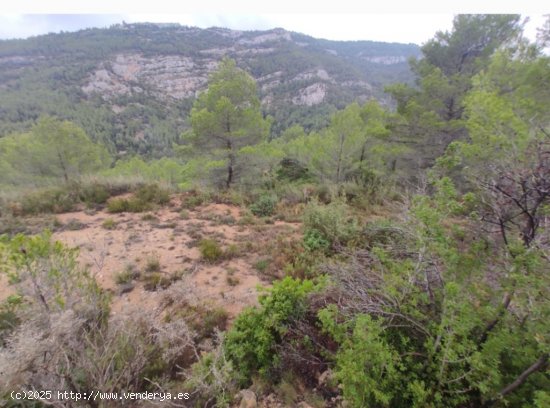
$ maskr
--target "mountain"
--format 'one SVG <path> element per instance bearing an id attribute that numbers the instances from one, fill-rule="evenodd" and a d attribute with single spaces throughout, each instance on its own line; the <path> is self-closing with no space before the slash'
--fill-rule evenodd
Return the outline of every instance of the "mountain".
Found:
<path id="1" fill-rule="evenodd" d="M 278 28 L 266 31 L 238 31 L 221 28 L 202 29 L 174 24 L 123 24 L 104 29 L 88 29 L 70 33 L 50 34 L 22 40 L 0 40 L 0 136 L 26 129 L 40 114 L 48 114 L 71 120 L 83 127 L 92 138 L 102 141 L 119 154 L 136 152 L 158 156 L 169 153 L 172 145 L 187 126 L 186 119 L 197 94 L 206 88 L 209 74 L 224 56 L 229 56 L 256 79 L 265 113 L 275 117 L 272 132 L 274 136 L 296 122 L 309 130 L 321 127 L 327 122 L 331 112 L 355 100 L 364 101 L 372 97 L 388 103 L 383 91 L 385 85 L 395 82 L 412 82 L 412 76 L 406 60 L 421 55 L 418 45 L 364 41 L 332 41 L 320 39 Z"/>

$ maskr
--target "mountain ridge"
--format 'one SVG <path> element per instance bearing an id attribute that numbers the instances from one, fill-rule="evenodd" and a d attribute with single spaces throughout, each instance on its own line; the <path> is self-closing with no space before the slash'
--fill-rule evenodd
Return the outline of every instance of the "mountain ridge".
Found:
<path id="1" fill-rule="evenodd" d="M 363 102 L 372 98 L 389 103 L 383 92 L 384 85 L 395 82 L 412 82 L 412 77 L 406 60 L 420 55 L 420 48 L 413 44 L 386 43 L 371 41 L 336 41 L 320 39 L 279 28 L 268 30 L 243 31 L 217 27 L 204 29 L 173 24 L 142 23 L 132 24 L 123 23 L 106 29 L 87 29 L 69 33 L 49 34 L 22 40 L 0 40 L 0 92 L 6 103 L 0 111 L 0 135 L 23 130 L 41 114 L 50 114 L 75 121 L 95 139 L 105 141 L 114 151 L 165 154 L 187 125 L 185 119 L 197 94 L 206 88 L 208 76 L 224 56 L 232 58 L 256 79 L 264 112 L 274 117 L 273 136 L 294 124 L 299 124 L 310 130 L 323 126 L 332 112 L 354 101 Z M 100 121 L 101 126 L 90 124 L 90 116 Z"/>

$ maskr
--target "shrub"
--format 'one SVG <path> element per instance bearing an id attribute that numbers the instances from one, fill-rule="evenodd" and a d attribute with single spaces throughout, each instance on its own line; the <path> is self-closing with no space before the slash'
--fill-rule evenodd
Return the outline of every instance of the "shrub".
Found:
<path id="1" fill-rule="evenodd" d="M 142 186 L 135 192 L 133 197 L 129 198 L 114 198 L 108 201 L 107 206 L 108 211 L 112 213 L 129 212 L 141 212 L 151 210 L 154 204 L 162 205 L 168 203 L 170 198 L 169 191 L 160 187 L 156 184 L 147 184 L 149 185 Z"/>
<path id="2" fill-rule="evenodd" d="M 206 193 L 194 191 L 186 195 L 182 198 L 182 209 L 193 209 L 203 204 L 209 200 L 210 196 Z"/>
<path id="3" fill-rule="evenodd" d="M 263 273 L 266 271 L 269 266 L 270 262 L 270 260 L 268 259 L 260 259 L 262 260 L 258 260 L 254 265 L 254 267 L 258 272 Z"/>
<path id="4" fill-rule="evenodd" d="M 329 249 L 331 244 L 323 235 L 321 232 L 315 229 L 309 229 L 305 232 L 303 241 L 304 247 L 311 251 L 325 251 Z"/>
<path id="5" fill-rule="evenodd" d="M 86 228 L 86 225 L 80 221 L 76 219 L 71 219 L 65 224 L 64 228 L 68 230 L 73 231 L 80 230 Z"/>
<path id="6" fill-rule="evenodd" d="M 277 203 L 277 197 L 270 195 L 262 195 L 257 201 L 250 206 L 251 212 L 256 216 L 269 216 L 273 214 Z"/>
<path id="7" fill-rule="evenodd" d="M 162 187 L 157 184 L 148 184 L 139 188 L 135 193 L 135 198 L 139 201 L 143 203 L 152 203 L 156 204 L 163 205 L 168 203 L 170 199 L 170 194 L 168 190 Z"/>
<path id="8" fill-rule="evenodd" d="M 127 199 L 121 198 L 114 198 L 110 200 L 109 200 L 107 204 L 107 208 L 108 212 L 113 213 L 119 213 L 128 211 L 129 205 L 129 203 Z"/>
<path id="9" fill-rule="evenodd" d="M 196 390 L 192 394 L 193 401 L 193 406 L 206 406 L 229 407 L 233 397 L 239 389 L 237 385 L 236 376 L 236 372 L 233 365 L 226 357 L 224 347 L 218 345 L 212 352 L 204 354 L 199 361 L 192 366 L 190 375 L 185 383 L 186 388 Z"/>
<path id="10" fill-rule="evenodd" d="M 104 229 L 111 230 L 115 229 L 117 225 L 116 220 L 115 222 L 112 218 L 108 218 L 103 221 L 102 226 Z"/>
<path id="11" fill-rule="evenodd" d="M 309 169 L 303 165 L 299 161 L 289 158 L 284 158 L 279 162 L 279 167 L 276 172 L 278 179 L 284 181 L 289 181 L 306 180 L 310 178 Z"/>
<path id="12" fill-rule="evenodd" d="M 235 244 L 230 244 L 223 252 L 223 257 L 226 259 L 230 259 L 238 257 L 240 255 L 240 251 L 237 245 Z"/>
<path id="13" fill-rule="evenodd" d="M 110 191 L 105 185 L 95 182 L 94 183 L 81 185 L 79 195 L 80 200 L 88 204 L 104 204 L 108 199 L 111 195 Z"/>
<path id="14" fill-rule="evenodd" d="M 312 201 L 305 209 L 304 216 L 305 240 L 307 239 L 310 244 L 314 245 L 325 245 L 327 241 L 331 247 L 340 244 L 345 244 L 360 231 L 355 221 L 349 218 L 346 213 L 346 205 L 340 202 L 334 202 L 327 205 L 321 205 Z"/>
<path id="15" fill-rule="evenodd" d="M 144 221 L 148 221 L 155 222 L 159 221 L 158 216 L 157 218 L 154 214 L 148 213 L 141 216 L 141 220 Z"/>
<path id="16" fill-rule="evenodd" d="M 224 331 L 226 328 L 229 316 L 226 310 L 220 307 L 216 307 L 209 310 L 204 314 L 202 324 L 197 329 L 200 335 L 204 338 L 212 337 L 216 331 Z"/>
<path id="17" fill-rule="evenodd" d="M 374 204 L 382 204 L 384 198 L 390 196 L 390 192 L 393 186 L 392 182 L 386 178 L 385 180 L 381 175 L 374 171 L 369 169 L 364 169 L 360 170 L 357 170 L 356 174 L 352 175 L 351 179 L 355 180 L 355 183 L 351 183 L 344 189 L 344 193 L 349 201 L 355 200 L 360 196 L 369 203 Z"/>
<path id="18" fill-rule="evenodd" d="M 263 251 L 266 260 L 266 265 L 262 262 L 258 265 L 263 277 L 267 277 L 275 279 L 280 279 L 286 276 L 303 279 L 306 278 L 311 278 L 319 274 L 318 265 L 323 261 L 324 257 L 323 253 L 306 250 L 303 241 L 291 238 L 287 238 L 282 235 L 280 235 L 269 241 Z M 265 271 L 261 269 L 265 266 Z"/>
<path id="19" fill-rule="evenodd" d="M 114 277 L 117 284 L 124 284 L 129 283 L 133 280 L 139 278 L 140 274 L 136 269 L 134 265 L 130 263 L 125 266 L 124 270 L 118 273 L 116 273 Z"/>
<path id="20" fill-rule="evenodd" d="M 288 184 L 284 184 L 277 186 L 277 195 L 281 198 L 281 202 L 287 205 L 295 205 L 306 202 L 308 198 L 309 190 L 302 185 Z"/>
<path id="21" fill-rule="evenodd" d="M 20 201 L 20 209 L 23 214 L 56 213 L 68 212 L 73 210 L 78 201 L 78 196 L 67 188 L 52 188 L 33 192 L 32 192 L 23 196 Z"/>
<path id="22" fill-rule="evenodd" d="M 240 282 L 240 280 L 236 277 L 227 275 L 229 276 L 226 277 L 226 281 L 229 286 L 237 286 Z"/>
<path id="23" fill-rule="evenodd" d="M 259 297 L 260 307 L 246 309 L 237 318 L 226 336 L 224 347 L 228 357 L 238 369 L 242 379 L 249 379 L 254 372 L 258 371 L 262 374 L 266 374 L 277 365 L 276 346 L 285 334 L 289 324 L 302 317 L 305 312 L 305 301 L 309 293 L 319 288 L 309 280 L 299 281 L 288 277 L 275 283 L 271 289 L 267 289 L 265 294 Z"/>
<path id="24" fill-rule="evenodd" d="M 317 187 L 314 192 L 315 195 L 320 202 L 324 204 L 328 204 L 332 202 L 332 199 L 335 194 L 335 192 L 327 185 L 324 184 Z"/>
<path id="25" fill-rule="evenodd" d="M 133 197 L 128 200 L 127 209 L 128 212 L 136 212 L 134 213 L 147 211 L 152 209 L 152 204 L 149 202 L 143 201 L 139 198 Z"/>
<path id="26" fill-rule="evenodd" d="M 212 239 L 204 239 L 199 242 L 199 250 L 203 259 L 208 262 L 213 263 L 218 261 L 222 259 L 224 255 L 224 253 L 218 242 Z"/>
<path id="27" fill-rule="evenodd" d="M 133 274 L 131 271 L 125 270 L 115 274 L 114 277 L 115 283 L 120 284 L 120 285 L 130 283 L 133 279 Z"/>
<path id="28" fill-rule="evenodd" d="M 145 271 L 150 273 L 151 272 L 159 272 L 161 268 L 159 256 L 155 254 L 151 254 L 153 255 L 148 256 L 146 260 Z"/>
<path id="29" fill-rule="evenodd" d="M 110 213 L 133 212 L 141 212 L 150 210 L 152 207 L 151 203 L 145 202 L 140 200 L 134 197 L 128 199 L 124 198 L 114 198 L 108 201 L 107 205 L 107 209 Z"/>
<path id="30" fill-rule="evenodd" d="M 250 214 L 245 214 L 238 220 L 237 224 L 240 225 L 253 225 L 256 223 L 256 219 Z"/>
<path id="31" fill-rule="evenodd" d="M 173 280 L 159 272 L 155 272 L 145 276 L 143 279 L 144 283 L 144 289 L 150 291 L 154 291 L 160 288 L 165 289 L 169 287 L 172 283 Z"/>
<path id="32" fill-rule="evenodd" d="M 17 315 L 16 311 L 18 307 L 22 304 L 23 298 L 19 295 L 10 295 L 7 299 L 0 304 L 0 347 L 6 347 L 5 340 L 10 333 L 17 327 L 20 322 L 20 318 Z"/>
<path id="33" fill-rule="evenodd" d="M 399 354 L 385 338 L 382 324 L 368 315 L 358 314 L 354 322 L 339 326 L 335 321 L 336 317 L 336 307 L 330 307 L 320 311 L 319 316 L 325 332 L 329 333 L 342 344 L 336 355 L 335 379 L 339 381 L 345 398 L 353 406 L 390 406 L 392 400 L 398 398 L 396 391 L 401 385 L 400 369 L 402 365 Z M 414 387 L 419 387 L 420 395 L 424 394 L 424 385 L 419 382 Z M 351 325 L 351 331 L 347 326 Z"/>

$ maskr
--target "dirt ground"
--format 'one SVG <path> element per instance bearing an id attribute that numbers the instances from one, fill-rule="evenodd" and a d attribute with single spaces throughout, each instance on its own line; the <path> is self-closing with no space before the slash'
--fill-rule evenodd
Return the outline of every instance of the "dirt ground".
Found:
<path id="1" fill-rule="evenodd" d="M 222 204 L 211 204 L 180 212 L 180 204 L 173 200 L 170 205 L 148 213 L 132 213 L 110 214 L 105 211 L 80 211 L 56 215 L 57 223 L 63 226 L 53 233 L 53 239 L 80 249 L 79 258 L 81 264 L 87 266 L 102 287 L 112 292 L 112 313 L 117 314 L 139 307 L 153 308 L 158 305 L 165 289 L 145 290 L 143 279 L 134 279 L 130 285 L 123 286 L 116 282 L 117 275 L 130 268 L 144 276 L 150 263 L 157 263 L 160 275 L 169 278 L 177 276 L 179 285 L 186 285 L 187 292 L 198 302 L 223 307 L 232 319 L 246 306 L 257 304 L 257 285 L 267 286 L 269 282 L 254 266 L 262 256 L 262 249 L 274 240 L 288 238 L 296 235 L 300 225 L 278 221 L 271 224 L 262 224 L 253 218 L 250 225 L 250 217 L 243 223 L 243 212 L 239 207 Z M 232 258 L 209 264 L 202 259 L 198 246 L 200 239 L 215 239 L 225 249 L 233 250 Z M 3 280 L 0 284 L 0 299 L 4 299 L 14 290 Z"/>

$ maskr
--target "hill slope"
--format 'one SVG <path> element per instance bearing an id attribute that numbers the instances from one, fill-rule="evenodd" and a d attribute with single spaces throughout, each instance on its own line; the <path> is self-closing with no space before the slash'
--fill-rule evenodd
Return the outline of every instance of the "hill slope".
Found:
<path id="1" fill-rule="evenodd" d="M 0 41 L 0 136 L 24 129 L 41 114 L 50 114 L 76 121 L 95 139 L 104 141 L 114 151 L 158 155 L 166 154 L 186 125 L 185 120 L 196 94 L 206 88 L 208 76 L 223 56 L 232 57 L 257 80 L 265 112 L 275 117 L 272 133 L 277 134 L 292 124 L 299 123 L 309 129 L 324 126 L 329 112 L 352 101 L 373 98 L 384 100 L 383 86 L 396 81 L 409 82 L 412 78 L 407 62 L 408 57 L 420 55 L 418 45 L 362 41 L 347 42 L 322 40 L 280 29 L 265 31 L 237 31 L 220 28 L 202 29 L 169 24 L 124 24 L 105 29 L 88 29 L 73 33 L 50 34 L 23 40 Z"/>

